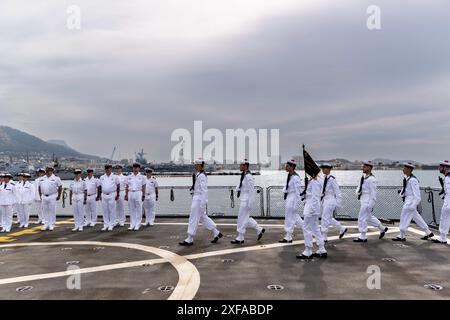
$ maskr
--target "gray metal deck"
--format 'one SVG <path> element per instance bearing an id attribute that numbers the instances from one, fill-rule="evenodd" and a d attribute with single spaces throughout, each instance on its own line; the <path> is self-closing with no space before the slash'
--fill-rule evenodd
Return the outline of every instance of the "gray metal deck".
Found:
<path id="1" fill-rule="evenodd" d="M 185 237 L 187 219 L 169 218 L 157 220 L 155 227 L 147 227 L 138 232 L 130 232 L 124 227 L 116 229 L 112 232 L 100 232 L 100 224 L 81 233 L 71 232 L 72 224 L 61 219 L 53 232 L 41 232 L 33 225 L 26 231 L 14 229 L 10 236 L 0 236 L 0 299 L 6 299 L 186 299 L 413 299 L 450 299 L 450 246 L 420 240 L 420 232 L 412 228 L 407 242 L 399 244 L 390 240 L 397 234 L 397 228 L 392 225 L 384 240 L 378 240 L 378 231 L 371 232 L 368 243 L 362 244 L 353 243 L 352 239 L 358 235 L 354 222 L 345 222 L 349 227 L 349 234 L 343 239 L 338 241 L 336 232 L 332 231 L 328 247 L 329 257 L 325 259 L 304 262 L 295 258 L 296 254 L 303 249 L 303 236 L 298 230 L 294 244 L 281 244 L 277 242 L 283 235 L 282 220 L 259 220 L 267 230 L 261 241 L 257 243 L 255 234 L 249 229 L 245 245 L 237 246 L 229 243 L 235 235 L 235 219 L 215 219 L 224 235 L 218 244 L 210 244 L 211 236 L 206 230 L 200 228 L 193 247 L 181 247 L 177 244 Z M 371 275 L 367 271 L 369 266 L 378 266 L 381 271 L 381 289 L 369 289 L 366 282 Z M 439 284 L 444 288 L 437 291 L 425 288 L 426 284 Z M 68 279 L 72 284 L 80 283 L 81 290 L 67 288 Z M 268 285 L 281 285 L 283 290 L 269 290 Z M 73 271 L 66 271 L 70 264 L 81 269 Z M 76 277 L 69 272 L 84 272 Z M 20 286 L 25 291 L 16 291 Z"/>

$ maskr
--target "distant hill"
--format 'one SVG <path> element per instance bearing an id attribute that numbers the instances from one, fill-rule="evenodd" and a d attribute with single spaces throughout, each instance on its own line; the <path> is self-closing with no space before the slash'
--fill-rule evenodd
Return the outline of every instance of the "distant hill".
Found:
<path id="1" fill-rule="evenodd" d="M 68 144 L 63 140 L 49 140 L 45 142 L 55 144 L 62 146 L 69 148 L 70 148 Z"/>
<path id="2" fill-rule="evenodd" d="M 13 128 L 5 126 L 0 126 L 0 152 L 15 154 L 33 153 L 33 152 L 50 154 L 54 154 L 59 157 L 71 157 L 75 156 L 82 157 L 87 157 L 98 158 L 96 157 L 82 154 L 66 145 L 66 146 L 54 143 L 46 142 L 34 136 Z"/>

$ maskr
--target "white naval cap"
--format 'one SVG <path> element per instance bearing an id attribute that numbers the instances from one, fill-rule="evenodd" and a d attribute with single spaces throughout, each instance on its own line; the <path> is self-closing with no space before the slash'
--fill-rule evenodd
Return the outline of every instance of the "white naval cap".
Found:
<path id="1" fill-rule="evenodd" d="M 39 173 L 40 172 L 44 172 L 45 174 L 45 169 L 44 168 L 40 168 L 36 171 Z"/>
<path id="2" fill-rule="evenodd" d="M 153 172 L 153 169 L 149 167 L 147 167 L 143 170 L 146 172 L 151 173 Z"/>
<path id="3" fill-rule="evenodd" d="M 329 169 L 333 168 L 333 165 L 327 162 L 323 163 L 320 165 L 320 168 L 331 168 Z"/>
<path id="4" fill-rule="evenodd" d="M 80 169 L 75 169 L 74 172 L 75 175 L 80 174 L 82 174 L 82 170 Z"/>
<path id="5" fill-rule="evenodd" d="M 205 163 L 203 159 L 204 158 L 199 158 L 195 160 L 194 163 L 195 164 L 197 164 L 204 165 Z"/>
<path id="6" fill-rule="evenodd" d="M 13 179 L 13 178 L 12 174 L 8 173 L 4 173 L 3 176 L 5 178 Z"/>
<path id="7" fill-rule="evenodd" d="M 23 177 L 29 178 L 32 176 L 28 173 L 23 173 L 23 175 L 22 173 Z"/>
<path id="8" fill-rule="evenodd" d="M 440 161 L 440 166 L 446 167 L 450 167 L 450 162 L 447 160 L 443 160 L 445 161 Z"/>
<path id="9" fill-rule="evenodd" d="M 370 161 L 364 161 L 363 164 L 364 165 L 373 167 L 373 162 L 369 160 Z"/>
<path id="10" fill-rule="evenodd" d="M 248 160 L 249 159 L 243 159 L 240 163 L 240 164 L 249 165 L 250 164 Z"/>
<path id="11" fill-rule="evenodd" d="M 406 162 L 402 164 L 406 167 L 408 167 L 414 169 L 415 169 L 415 165 L 411 162 Z"/>
<path id="12" fill-rule="evenodd" d="M 293 159 L 291 159 L 287 161 L 287 164 L 291 164 L 296 165 L 296 161 Z"/>

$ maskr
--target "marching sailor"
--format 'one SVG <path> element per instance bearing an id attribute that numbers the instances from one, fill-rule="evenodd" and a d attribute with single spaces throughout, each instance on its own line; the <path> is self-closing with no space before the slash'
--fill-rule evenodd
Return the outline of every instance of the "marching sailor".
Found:
<path id="1" fill-rule="evenodd" d="M 133 171 L 127 178 L 125 192 L 125 200 L 128 201 L 129 208 L 130 214 L 130 227 L 127 229 L 130 230 L 139 231 L 142 221 L 142 204 L 145 199 L 146 187 L 146 177 L 140 173 L 141 164 L 135 162 L 132 167 Z"/>
<path id="2" fill-rule="evenodd" d="M 300 254 L 296 256 L 299 259 L 312 259 L 313 257 L 326 258 L 327 256 L 327 252 L 324 245 L 324 241 L 319 226 L 319 221 L 321 201 L 322 187 L 321 183 L 317 176 L 312 176 L 308 183 L 306 191 L 305 199 L 303 229 L 305 246 L 305 250 Z M 317 252 L 313 254 L 313 236 L 319 248 Z"/>
<path id="3" fill-rule="evenodd" d="M 447 160 L 440 162 L 439 170 L 441 174 L 445 175 L 444 179 L 440 177 L 439 178 L 442 188 L 440 195 L 443 198 L 444 202 L 441 212 L 439 227 L 440 237 L 437 239 L 433 239 L 434 242 L 444 244 L 448 244 L 447 234 L 449 233 L 450 223 L 450 162 Z"/>
<path id="4" fill-rule="evenodd" d="M 212 219 L 207 216 L 206 211 L 208 200 L 208 192 L 207 179 L 204 167 L 205 162 L 201 159 L 199 159 L 194 162 L 195 166 L 195 172 L 193 175 L 193 183 L 190 189 L 191 193 L 193 196 L 190 213 L 188 230 L 187 232 L 188 236 L 184 241 L 179 243 L 179 245 L 186 246 L 193 245 L 193 240 L 198 228 L 198 224 L 201 222 L 206 229 L 213 232 L 214 239 L 210 243 L 216 243 L 223 235 L 217 228 Z"/>
<path id="5" fill-rule="evenodd" d="M 0 189 L 0 208 L 1 226 L 2 228 L 0 232 L 10 232 L 12 226 L 13 216 L 13 206 L 17 200 L 16 198 L 15 183 L 12 182 L 13 177 L 10 173 L 3 174 L 3 183 Z"/>
<path id="6" fill-rule="evenodd" d="M 22 173 L 21 176 L 22 177 L 21 181 L 16 184 L 16 189 L 17 205 L 16 205 L 18 217 L 19 224 L 19 228 L 27 228 L 29 223 L 30 208 L 34 200 L 35 196 L 35 189 L 33 184 L 28 181 L 31 175 L 27 173 Z"/>
<path id="7" fill-rule="evenodd" d="M 366 235 L 369 224 L 379 229 L 380 233 L 379 239 L 383 238 L 388 230 L 389 229 L 384 227 L 381 223 L 373 214 L 373 210 L 376 202 L 377 186 L 377 182 L 375 177 L 372 173 L 373 165 L 372 161 L 363 162 L 363 175 L 361 178 L 359 186 L 356 191 L 361 204 L 358 219 L 358 226 L 360 234 L 359 238 L 352 240 L 355 242 L 367 242 L 367 237 Z"/>
<path id="8" fill-rule="evenodd" d="M 42 204 L 42 199 L 39 193 L 39 185 L 42 181 L 44 179 L 45 173 L 45 169 L 41 168 L 40 167 L 37 171 L 37 177 L 34 182 L 35 196 L 34 206 L 34 210 L 36 211 L 38 217 L 37 224 L 45 224 L 44 217 L 43 219 Z"/>
<path id="9" fill-rule="evenodd" d="M 87 177 L 83 179 L 86 187 L 87 195 L 85 206 L 84 228 L 88 226 L 93 227 L 97 224 L 97 213 L 98 189 L 100 185 L 100 180 L 94 177 L 94 170 L 91 168 L 87 168 Z"/>
<path id="10" fill-rule="evenodd" d="M 237 235 L 236 239 L 231 241 L 232 244 L 244 244 L 244 236 L 247 228 L 255 229 L 257 236 L 257 240 L 260 240 L 266 230 L 259 226 L 255 220 L 250 216 L 250 212 L 254 206 L 256 194 L 254 186 L 254 179 L 249 169 L 249 162 L 246 158 L 240 164 L 241 175 L 240 182 L 236 188 L 237 197 L 240 198 L 240 204 L 237 223 Z"/>
<path id="11" fill-rule="evenodd" d="M 115 175 L 119 178 L 120 186 L 120 194 L 119 198 L 116 202 L 116 225 L 124 226 L 126 221 L 125 208 L 125 193 L 127 178 L 128 177 L 123 174 L 123 167 L 120 163 L 115 166 Z"/>
<path id="12" fill-rule="evenodd" d="M 401 214 L 399 227 L 400 233 L 397 237 L 392 239 L 394 241 L 406 241 L 406 234 L 412 219 L 425 233 L 425 236 L 420 239 L 425 240 L 431 239 L 434 235 L 429 229 L 426 223 L 418 211 L 418 207 L 421 201 L 421 195 L 419 181 L 412 173 L 416 166 L 412 163 L 408 162 L 403 164 L 404 165 L 403 172 L 405 176 L 403 180 L 403 188 L 398 192 L 404 203 Z"/>
<path id="13" fill-rule="evenodd" d="M 72 230 L 73 232 L 78 231 L 83 231 L 85 211 L 85 206 L 87 202 L 87 187 L 85 182 L 81 177 L 82 172 L 79 168 L 74 171 L 74 180 L 71 182 L 69 190 L 70 190 L 69 199 L 71 207 L 72 205 L 74 220 L 74 227 Z"/>
<path id="14" fill-rule="evenodd" d="M 298 205 L 300 200 L 301 186 L 301 180 L 299 175 L 295 172 L 296 166 L 296 161 L 292 159 L 286 162 L 285 169 L 287 173 L 288 171 L 286 186 L 283 188 L 284 198 L 286 200 L 285 213 L 285 221 L 284 225 L 285 235 L 283 239 L 278 241 L 280 243 L 292 243 L 292 237 L 295 227 L 303 229 L 303 221 L 297 211 Z"/>
<path id="15" fill-rule="evenodd" d="M 153 226 L 155 219 L 155 211 L 156 201 L 158 201 L 158 182 L 155 176 L 153 176 L 153 170 L 150 168 L 145 168 L 146 177 L 145 198 L 143 205 L 145 213 L 145 223 L 143 223 L 143 226 Z"/>
<path id="16" fill-rule="evenodd" d="M 60 178 L 54 175 L 54 167 L 46 167 L 46 174 L 43 178 L 39 185 L 39 194 L 42 200 L 43 219 L 45 223 L 41 230 L 44 231 L 46 230 L 53 231 L 56 220 L 56 216 L 57 202 L 60 200 L 62 191 L 62 183 Z"/>
<path id="17" fill-rule="evenodd" d="M 340 190 L 339 185 L 335 177 L 330 174 L 333 167 L 330 163 L 323 163 L 320 167 L 324 175 L 321 198 L 323 210 L 322 213 L 321 226 L 321 230 L 324 242 L 328 242 L 327 238 L 329 227 L 334 227 L 338 228 L 339 232 L 339 240 L 343 237 L 348 230 L 338 221 L 333 217 L 333 213 L 336 208 L 342 208 L 342 195 Z"/>
<path id="18" fill-rule="evenodd" d="M 98 191 L 97 199 L 102 201 L 103 217 L 103 221 L 104 225 L 101 231 L 112 231 L 114 227 L 115 221 L 115 212 L 116 206 L 115 201 L 117 201 L 120 195 L 120 183 L 119 179 L 116 175 L 112 174 L 112 165 L 107 163 L 104 167 L 106 172 L 100 178 L 100 185 Z"/>

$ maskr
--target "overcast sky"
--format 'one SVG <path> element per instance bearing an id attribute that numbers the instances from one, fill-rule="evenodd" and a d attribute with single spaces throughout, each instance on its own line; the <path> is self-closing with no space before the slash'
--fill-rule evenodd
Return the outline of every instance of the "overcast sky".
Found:
<path id="1" fill-rule="evenodd" d="M 63 139 L 78 151 L 108 157 L 114 146 L 118 146 L 117 156 L 130 158 L 141 147 L 147 151 L 149 160 L 168 161 L 173 144 L 170 140 L 172 130 L 179 128 L 193 129 L 193 120 L 202 120 L 204 128 L 257 128 L 280 129 L 282 159 L 298 153 L 300 144 L 306 143 L 316 158 L 372 159 L 378 157 L 433 162 L 450 157 L 449 141 L 450 127 L 450 0 L 379 0 L 375 1 L 355 0 L 144 0 L 125 1 L 81 0 L 63 1 L 1 0 L 0 6 L 0 123 L 25 131 L 44 139 Z M 381 30 L 368 30 L 366 9 L 373 3 L 381 8 Z M 66 27 L 68 6 L 73 4 L 81 7 L 81 30 L 70 30 Z"/>

